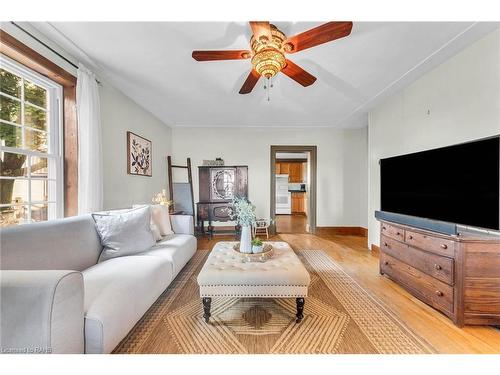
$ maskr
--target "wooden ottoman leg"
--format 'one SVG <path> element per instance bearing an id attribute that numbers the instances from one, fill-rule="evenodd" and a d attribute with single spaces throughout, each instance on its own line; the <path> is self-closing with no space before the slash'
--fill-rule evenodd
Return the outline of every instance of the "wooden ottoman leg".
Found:
<path id="1" fill-rule="evenodd" d="M 211 315 L 210 311 L 211 309 L 211 298 L 209 297 L 203 297 L 202 300 L 204 312 L 203 318 L 204 317 L 206 323 L 208 323 Z"/>
<path id="2" fill-rule="evenodd" d="M 304 308 L 305 300 L 304 298 L 296 298 L 297 313 L 296 314 L 296 323 L 300 323 L 303 318 L 303 312 Z"/>

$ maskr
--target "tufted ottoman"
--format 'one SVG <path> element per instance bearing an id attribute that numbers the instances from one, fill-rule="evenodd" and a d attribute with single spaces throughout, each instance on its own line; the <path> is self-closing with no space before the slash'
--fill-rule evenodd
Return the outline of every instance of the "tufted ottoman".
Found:
<path id="1" fill-rule="evenodd" d="M 219 242 L 214 246 L 197 278 L 204 309 L 204 317 L 207 324 L 211 315 L 210 311 L 212 297 L 239 297 L 246 298 L 250 297 L 263 298 L 296 298 L 297 310 L 296 319 L 297 323 L 301 321 L 303 317 L 304 299 L 307 295 L 310 282 L 309 274 L 295 253 L 286 242 L 270 242 L 274 248 L 274 257 L 266 262 L 243 262 L 239 255 L 234 252 L 233 247 L 237 242 Z"/>

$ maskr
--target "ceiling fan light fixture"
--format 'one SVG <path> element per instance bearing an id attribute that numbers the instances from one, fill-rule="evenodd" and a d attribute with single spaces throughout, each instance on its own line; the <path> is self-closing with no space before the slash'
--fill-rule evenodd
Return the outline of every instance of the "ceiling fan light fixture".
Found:
<path id="1" fill-rule="evenodd" d="M 283 50 L 288 53 L 292 52 L 294 49 L 294 47 L 292 43 L 288 42 L 283 45 Z"/>
<path id="2" fill-rule="evenodd" d="M 284 68 L 286 64 L 286 59 L 283 53 L 274 49 L 267 49 L 269 50 L 264 50 L 254 55 L 251 61 L 253 67 L 257 73 L 266 78 L 271 78 L 274 76 Z"/>
<path id="3" fill-rule="evenodd" d="M 274 25 L 270 23 L 271 39 L 270 41 L 266 36 L 255 37 L 257 36 L 252 36 L 250 44 L 253 54 L 251 61 L 253 67 L 258 74 L 269 79 L 276 75 L 279 72 L 286 66 L 286 59 L 284 55 L 282 45 L 286 38 L 285 34 Z"/>

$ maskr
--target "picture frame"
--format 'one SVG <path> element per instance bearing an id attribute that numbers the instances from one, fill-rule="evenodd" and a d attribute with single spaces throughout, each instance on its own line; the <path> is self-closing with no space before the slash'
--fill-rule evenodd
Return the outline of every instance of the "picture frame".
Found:
<path id="1" fill-rule="evenodd" d="M 130 131 L 127 131 L 127 174 L 152 177 L 152 142 L 149 140 Z"/>

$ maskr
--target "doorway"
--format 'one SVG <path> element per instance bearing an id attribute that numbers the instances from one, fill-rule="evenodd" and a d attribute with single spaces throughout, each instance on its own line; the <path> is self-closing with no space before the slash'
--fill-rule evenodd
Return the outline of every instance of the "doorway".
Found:
<path id="1" fill-rule="evenodd" d="M 271 173 L 270 206 L 271 228 L 272 233 L 315 233 L 316 229 L 316 176 L 317 146 L 301 146 L 271 145 L 270 166 Z"/>

